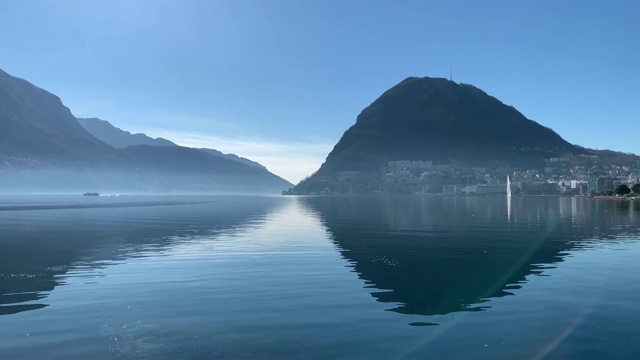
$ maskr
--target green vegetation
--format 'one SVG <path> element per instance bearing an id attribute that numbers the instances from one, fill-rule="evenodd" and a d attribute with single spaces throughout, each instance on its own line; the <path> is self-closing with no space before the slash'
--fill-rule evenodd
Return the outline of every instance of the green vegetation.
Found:
<path id="1" fill-rule="evenodd" d="M 640 183 L 636 184 L 634 184 L 631 188 L 632 191 L 636 194 L 640 194 Z"/>
<path id="2" fill-rule="evenodd" d="M 625 184 L 621 184 L 616 187 L 615 192 L 618 195 L 625 195 L 631 193 L 631 189 Z"/>

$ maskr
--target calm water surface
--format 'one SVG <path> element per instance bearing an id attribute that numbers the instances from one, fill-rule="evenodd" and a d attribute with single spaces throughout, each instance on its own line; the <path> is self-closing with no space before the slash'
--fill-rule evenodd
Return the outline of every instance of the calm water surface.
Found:
<path id="1" fill-rule="evenodd" d="M 512 198 L 450 197 L 81 197 L 4 197 L 0 197 L 0 359 L 302 359 L 640 359 L 640 203 L 552 197 Z"/>

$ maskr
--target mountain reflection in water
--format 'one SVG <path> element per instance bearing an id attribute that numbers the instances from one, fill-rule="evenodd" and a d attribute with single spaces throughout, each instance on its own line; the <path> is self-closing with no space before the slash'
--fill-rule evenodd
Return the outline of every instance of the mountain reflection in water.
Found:
<path id="1" fill-rule="evenodd" d="M 541 197 L 537 198 L 513 198 L 510 205 L 505 197 L 427 197 L 315 197 L 302 199 L 305 204 L 319 214 L 343 257 L 350 261 L 355 271 L 371 290 L 371 295 L 380 302 L 394 304 L 389 310 L 404 314 L 441 315 L 463 311 L 481 311 L 489 307 L 485 304 L 489 298 L 511 295 L 510 291 L 522 287 L 529 275 L 538 275 L 544 270 L 562 261 L 568 250 L 584 247 L 603 239 L 626 233 L 638 233 L 639 204 L 625 201 L 599 201 L 582 198 Z"/>
<path id="2" fill-rule="evenodd" d="M 213 198 L 166 196 L 162 197 L 125 197 L 95 198 L 53 197 L 43 199 L 36 197 L 37 201 L 13 203 L 5 198 L 0 207 L 0 316 L 47 307 L 45 297 L 56 287 L 65 284 L 65 275 L 76 272 L 84 277 L 99 276 L 97 272 L 100 268 L 125 259 L 144 256 L 148 253 L 157 253 L 181 241 L 200 235 L 229 231 L 261 217 L 273 210 L 278 203 L 277 198 L 261 197 L 217 197 Z"/>

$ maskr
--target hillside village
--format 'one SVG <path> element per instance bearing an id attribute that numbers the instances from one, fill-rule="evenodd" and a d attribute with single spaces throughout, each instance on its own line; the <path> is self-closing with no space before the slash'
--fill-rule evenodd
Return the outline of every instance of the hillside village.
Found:
<path id="1" fill-rule="evenodd" d="M 425 193 L 451 195 L 497 195 L 506 193 L 507 176 L 511 181 L 512 194 L 517 195 L 582 195 L 613 194 L 618 185 L 625 184 L 630 188 L 640 183 L 640 161 L 626 165 L 604 164 L 597 155 L 567 155 L 545 159 L 545 167 L 540 169 L 522 169 L 511 167 L 468 167 L 461 163 L 455 163 L 436 165 L 430 160 L 400 160 L 390 161 L 375 174 L 356 171 L 338 171 L 334 179 L 326 177 L 319 180 L 324 186 L 309 194 L 346 194 L 371 193 L 402 194 Z M 284 194 L 295 194 L 291 189 Z"/>

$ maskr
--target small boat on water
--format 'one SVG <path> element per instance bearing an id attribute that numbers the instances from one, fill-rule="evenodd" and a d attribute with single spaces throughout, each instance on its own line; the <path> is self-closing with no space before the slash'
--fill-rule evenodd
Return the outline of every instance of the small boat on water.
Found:
<path id="1" fill-rule="evenodd" d="M 93 192 L 88 192 L 83 194 L 85 196 L 99 196 L 99 193 Z"/>

